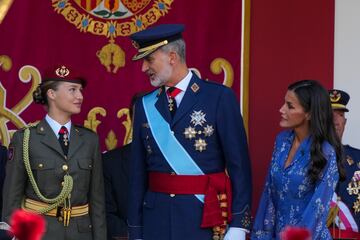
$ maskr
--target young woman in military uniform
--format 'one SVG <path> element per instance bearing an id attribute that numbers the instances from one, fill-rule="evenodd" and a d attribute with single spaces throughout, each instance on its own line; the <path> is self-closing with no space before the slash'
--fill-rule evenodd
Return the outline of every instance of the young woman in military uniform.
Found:
<path id="1" fill-rule="evenodd" d="M 16 132 L 9 147 L 9 159 L 7 163 L 7 172 L 4 189 L 4 201 L 3 214 L 4 220 L 8 222 L 12 212 L 17 208 L 21 208 L 41 214 L 45 217 L 47 224 L 44 240 L 73 240 L 106 239 L 106 231 L 103 177 L 98 137 L 95 133 L 82 127 L 75 126 L 71 121 L 71 115 L 80 113 L 83 97 L 82 91 L 86 81 L 78 77 L 65 66 L 61 66 L 48 74 L 33 94 L 34 103 L 44 104 L 47 111 L 47 116 L 35 126 L 25 128 Z"/>

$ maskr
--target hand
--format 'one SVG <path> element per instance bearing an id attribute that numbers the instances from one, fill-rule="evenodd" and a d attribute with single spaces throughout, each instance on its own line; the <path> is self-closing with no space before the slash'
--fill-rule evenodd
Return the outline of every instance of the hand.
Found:
<path id="1" fill-rule="evenodd" d="M 225 235 L 224 240 L 245 240 L 246 238 L 246 231 L 245 233 L 244 229 L 235 227 L 230 227 Z"/>

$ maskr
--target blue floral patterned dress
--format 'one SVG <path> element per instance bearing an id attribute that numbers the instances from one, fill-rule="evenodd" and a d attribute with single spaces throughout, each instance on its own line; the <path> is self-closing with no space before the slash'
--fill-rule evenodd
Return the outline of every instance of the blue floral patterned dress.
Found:
<path id="1" fill-rule="evenodd" d="M 293 226 L 304 227 L 310 230 L 312 234 L 312 239 L 332 239 L 330 234 L 326 226 L 326 221 L 330 205 L 330 201 L 334 192 L 339 177 L 336 160 L 336 153 L 332 146 L 327 142 L 322 145 L 322 150 L 327 162 L 318 180 L 315 184 L 311 184 L 307 174 L 310 163 L 310 158 L 311 136 L 304 139 L 289 166 L 285 168 L 285 164 L 294 139 L 294 132 L 288 130 L 282 132 L 277 136 L 271 162 L 270 168 L 263 193 L 260 202 L 251 236 L 252 239 L 280 239 L 280 232 L 288 225 Z"/>

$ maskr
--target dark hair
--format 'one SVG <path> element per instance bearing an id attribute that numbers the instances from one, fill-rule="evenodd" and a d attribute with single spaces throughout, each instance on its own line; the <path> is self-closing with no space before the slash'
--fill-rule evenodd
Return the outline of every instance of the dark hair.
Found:
<path id="1" fill-rule="evenodd" d="M 329 97 L 327 90 L 318 82 L 315 80 L 301 80 L 288 85 L 288 90 L 293 91 L 296 95 L 305 112 L 310 113 L 310 131 L 312 135 L 312 143 L 310 152 L 311 156 L 311 165 L 308 171 L 308 175 L 312 183 L 315 183 L 319 178 L 320 174 L 327 162 L 322 152 L 322 145 L 325 140 L 335 148 L 339 176 L 342 181 L 345 177 L 345 173 L 342 165 L 343 153 L 341 142 L 336 133 L 333 121 L 333 114 Z"/>
<path id="2" fill-rule="evenodd" d="M 47 105 L 48 107 L 47 91 L 50 89 L 57 90 L 59 85 L 60 84 L 63 82 L 59 81 L 46 81 L 41 83 L 40 83 L 38 87 L 34 90 L 33 94 L 33 98 L 34 102 L 38 104 Z"/>
<path id="3" fill-rule="evenodd" d="M 147 92 L 146 91 L 143 91 L 136 93 L 132 96 L 129 108 L 129 115 L 132 120 L 133 114 L 133 108 L 137 100 L 138 100 L 143 97 L 143 96 L 147 94 Z"/>

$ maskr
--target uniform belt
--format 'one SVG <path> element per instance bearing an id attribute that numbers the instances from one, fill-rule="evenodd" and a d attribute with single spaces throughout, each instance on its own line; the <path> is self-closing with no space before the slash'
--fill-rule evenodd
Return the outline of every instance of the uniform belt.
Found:
<path id="1" fill-rule="evenodd" d="M 350 230 L 343 230 L 336 228 L 334 228 L 330 227 L 329 230 L 330 231 L 333 238 L 334 239 L 360 239 L 360 234 L 359 232 L 355 232 Z"/>
<path id="2" fill-rule="evenodd" d="M 159 192 L 173 194 L 205 194 L 202 220 L 201 227 L 213 227 L 223 225 L 224 221 L 231 222 L 231 208 L 232 198 L 231 183 L 229 177 L 224 172 L 204 175 L 179 175 L 156 172 L 149 172 L 149 190 L 155 192 Z"/>
<path id="3" fill-rule="evenodd" d="M 42 202 L 26 198 L 24 202 L 23 207 L 24 209 L 32 212 L 36 212 L 41 210 L 49 206 L 49 204 Z M 87 215 L 89 211 L 89 207 L 87 203 L 84 205 L 71 207 L 71 217 L 76 217 L 80 216 Z M 62 207 L 60 206 L 45 213 L 43 214 L 48 216 L 59 217 L 59 213 L 61 212 Z"/>

